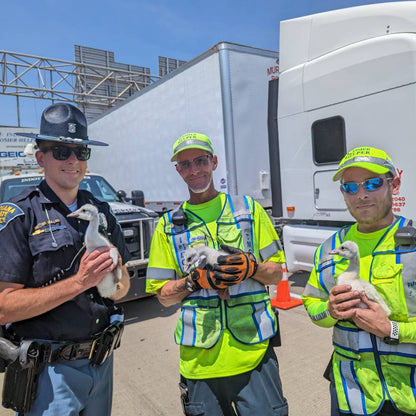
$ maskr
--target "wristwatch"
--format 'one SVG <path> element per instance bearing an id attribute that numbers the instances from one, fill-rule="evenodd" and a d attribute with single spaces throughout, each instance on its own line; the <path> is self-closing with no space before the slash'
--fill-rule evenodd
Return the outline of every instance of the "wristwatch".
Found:
<path id="1" fill-rule="evenodd" d="M 391 327 L 390 336 L 384 337 L 383 342 L 390 345 L 397 345 L 399 342 L 399 326 L 397 322 L 395 321 L 390 321 Z"/>

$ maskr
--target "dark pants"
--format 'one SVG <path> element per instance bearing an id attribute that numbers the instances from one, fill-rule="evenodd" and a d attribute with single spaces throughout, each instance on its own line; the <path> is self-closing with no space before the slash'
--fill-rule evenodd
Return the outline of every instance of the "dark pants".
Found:
<path id="1" fill-rule="evenodd" d="M 188 389 L 189 402 L 185 407 L 187 416 L 288 416 L 288 404 L 283 395 L 279 372 L 278 360 L 271 345 L 268 349 L 263 359 L 255 369 L 249 372 L 234 376 L 201 380 L 181 379 Z"/>

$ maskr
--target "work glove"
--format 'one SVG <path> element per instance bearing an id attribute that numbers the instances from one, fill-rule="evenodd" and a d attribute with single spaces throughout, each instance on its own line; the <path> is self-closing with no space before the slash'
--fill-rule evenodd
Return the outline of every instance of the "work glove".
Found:
<path id="1" fill-rule="evenodd" d="M 195 264 L 191 265 L 184 275 L 187 279 L 187 289 L 192 292 L 196 290 L 205 289 L 210 289 L 220 291 L 227 289 L 228 287 L 239 283 L 242 279 L 234 273 L 228 273 L 224 271 L 215 271 L 216 265 L 207 264 L 205 256 L 202 256 Z"/>
<path id="2" fill-rule="evenodd" d="M 189 273 L 187 278 L 194 290 L 204 289 L 221 290 L 226 289 L 231 286 L 239 282 L 237 277 L 232 274 L 227 274 L 215 271 L 210 265 L 207 265 L 205 269 L 193 268 Z"/>
<path id="3" fill-rule="evenodd" d="M 258 263 L 253 253 L 249 252 L 244 252 L 237 248 L 225 245 L 221 245 L 221 249 L 231 254 L 227 255 L 221 255 L 217 258 L 217 262 L 213 267 L 218 279 L 225 279 L 228 281 L 232 281 L 234 285 L 244 280 L 253 276 L 257 272 Z"/>

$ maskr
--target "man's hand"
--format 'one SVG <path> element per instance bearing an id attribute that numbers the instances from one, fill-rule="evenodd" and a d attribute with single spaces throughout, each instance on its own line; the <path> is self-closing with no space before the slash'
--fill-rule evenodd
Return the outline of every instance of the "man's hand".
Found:
<path id="1" fill-rule="evenodd" d="M 339 320 L 343 320 L 352 319 L 356 311 L 357 307 L 360 302 L 360 295 L 358 291 L 351 291 L 351 286 L 347 285 L 339 285 L 332 288 L 329 293 L 328 310 L 331 316 L 335 319 Z"/>
<path id="2" fill-rule="evenodd" d="M 207 265 L 205 269 L 195 268 L 190 271 L 188 278 L 196 290 L 201 289 L 206 289 L 221 290 L 226 289 L 230 286 L 234 285 L 240 282 L 239 276 L 232 274 L 223 273 L 215 271 L 211 265 Z"/>
<path id="3" fill-rule="evenodd" d="M 386 314 L 380 305 L 376 302 L 368 299 L 364 292 L 360 292 L 360 297 L 361 301 L 368 307 L 366 308 L 357 308 L 357 309 L 352 319 L 355 325 L 364 331 L 369 332 L 379 337 L 383 338 L 390 335 L 391 326 L 390 321 Z"/>
<path id="4" fill-rule="evenodd" d="M 224 245 L 220 247 L 230 255 L 220 255 L 217 259 L 217 263 L 213 266 L 213 270 L 215 270 L 217 277 L 231 281 L 235 284 L 239 283 L 244 280 L 251 277 L 256 273 L 258 265 L 256 258 L 251 252 L 244 252 L 240 249 Z"/>
<path id="5" fill-rule="evenodd" d="M 82 257 L 78 271 L 75 276 L 75 278 L 81 286 L 85 287 L 85 290 L 97 285 L 103 279 L 105 275 L 112 271 L 117 265 L 113 261 L 110 255 L 110 247 L 100 247 L 90 253 L 86 252 Z"/>

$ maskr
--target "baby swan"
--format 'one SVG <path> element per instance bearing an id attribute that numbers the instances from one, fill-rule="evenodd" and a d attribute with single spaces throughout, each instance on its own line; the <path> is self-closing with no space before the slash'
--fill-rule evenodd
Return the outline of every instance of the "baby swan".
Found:
<path id="1" fill-rule="evenodd" d="M 70 217 L 77 218 L 89 221 L 85 236 L 85 242 L 88 253 L 89 253 L 99 247 L 108 246 L 112 245 L 106 237 L 99 233 L 99 215 L 97 207 L 91 204 L 86 204 L 81 207 L 67 216 Z M 117 292 L 117 282 L 121 280 L 122 274 L 120 267 L 116 267 L 113 271 L 107 274 L 97 286 L 98 291 L 102 297 L 109 297 L 113 295 Z M 114 247 L 110 247 L 110 255 L 114 264 L 118 264 L 118 250 Z"/>
<path id="2" fill-rule="evenodd" d="M 380 304 L 387 316 L 390 316 L 391 312 L 385 301 L 372 284 L 364 280 L 359 277 L 360 270 L 359 251 L 357 244 L 352 241 L 344 241 L 340 246 L 330 252 L 331 255 L 337 255 L 349 259 L 349 264 L 347 270 L 337 277 L 337 285 L 342 285 L 346 284 L 351 286 L 351 290 L 360 292 L 364 291 L 368 299 L 372 300 Z M 362 301 L 358 306 L 363 308 L 367 307 Z"/>

